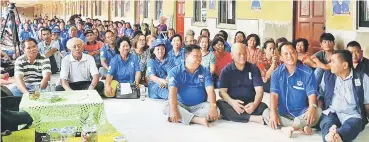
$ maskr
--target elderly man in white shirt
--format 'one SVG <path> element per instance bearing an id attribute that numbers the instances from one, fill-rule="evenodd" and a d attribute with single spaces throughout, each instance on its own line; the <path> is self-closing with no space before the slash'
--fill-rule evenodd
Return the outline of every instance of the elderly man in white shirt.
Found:
<path id="1" fill-rule="evenodd" d="M 90 55 L 83 53 L 83 41 L 78 38 L 73 38 L 67 41 L 67 47 L 72 53 L 63 58 L 61 68 L 60 77 L 61 81 L 61 85 L 57 86 L 56 89 L 58 91 L 62 91 L 67 90 L 65 91 L 78 90 L 90 90 L 95 89 L 102 96 L 104 89 L 104 84 L 99 81 L 99 73 L 97 68 L 95 62 L 94 58 Z"/>

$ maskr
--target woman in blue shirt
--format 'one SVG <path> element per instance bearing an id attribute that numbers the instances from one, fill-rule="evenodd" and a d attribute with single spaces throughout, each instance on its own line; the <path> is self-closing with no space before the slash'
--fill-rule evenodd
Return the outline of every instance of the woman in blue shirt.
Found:
<path id="1" fill-rule="evenodd" d="M 149 97 L 155 99 L 168 99 L 168 78 L 167 80 L 168 73 L 175 65 L 174 60 L 171 59 L 167 57 L 166 58 L 165 43 L 163 40 L 156 40 L 153 44 L 154 49 L 153 47 L 150 51 L 151 53 L 151 58 L 148 62 L 147 66 L 148 66 L 147 72 L 150 80 L 149 82 L 149 86 L 148 90 L 149 94 Z"/>
<path id="2" fill-rule="evenodd" d="M 139 83 L 141 76 L 141 72 L 138 58 L 136 55 L 129 53 L 131 49 L 131 45 L 130 41 L 128 37 L 122 37 L 124 38 L 120 39 L 116 42 L 115 49 L 116 55 L 111 59 L 108 72 L 106 77 L 105 90 L 106 96 L 111 97 L 116 95 L 111 92 L 115 92 L 112 88 L 112 84 L 117 84 L 117 82 L 122 83 L 134 83 L 138 89 L 139 87 Z M 117 88 L 114 85 L 113 88 Z"/>

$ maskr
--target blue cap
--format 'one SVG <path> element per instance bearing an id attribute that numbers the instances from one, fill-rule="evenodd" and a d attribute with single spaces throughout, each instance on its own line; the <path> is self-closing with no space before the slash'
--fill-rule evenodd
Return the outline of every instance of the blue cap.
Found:
<path id="1" fill-rule="evenodd" d="M 152 47 L 156 47 L 160 45 L 164 45 L 165 47 L 165 41 L 162 39 L 157 39 L 152 43 Z"/>
<path id="2" fill-rule="evenodd" d="M 55 33 L 60 33 L 60 30 L 58 29 L 54 29 L 50 32 Z"/>

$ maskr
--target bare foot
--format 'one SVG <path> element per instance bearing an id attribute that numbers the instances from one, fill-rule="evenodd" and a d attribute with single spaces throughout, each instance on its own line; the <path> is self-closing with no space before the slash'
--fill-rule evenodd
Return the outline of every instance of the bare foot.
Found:
<path id="1" fill-rule="evenodd" d="M 295 132 L 295 128 L 291 127 L 288 127 L 287 134 L 288 137 L 291 138 L 293 133 L 294 130 Z"/>
<path id="2" fill-rule="evenodd" d="M 197 124 L 203 125 L 207 127 L 209 127 L 209 123 L 206 118 L 200 117 L 194 116 L 196 117 L 192 117 L 194 118 L 190 121 Z"/>
<path id="3" fill-rule="evenodd" d="M 252 122 L 255 122 L 263 125 L 264 124 L 263 117 L 261 116 L 252 115 L 250 118 L 251 123 Z"/>
<path id="4" fill-rule="evenodd" d="M 336 125 L 332 125 L 330 129 L 329 128 L 329 132 L 325 137 L 325 141 L 329 142 L 333 142 L 334 141 L 334 137 L 335 133 L 333 132 L 336 130 L 337 126 Z"/>
<path id="5" fill-rule="evenodd" d="M 308 126 L 305 126 L 303 129 L 304 134 L 308 135 L 312 135 L 312 128 Z"/>
<path id="6" fill-rule="evenodd" d="M 343 141 L 337 131 L 335 131 L 334 138 L 334 142 L 343 142 Z"/>

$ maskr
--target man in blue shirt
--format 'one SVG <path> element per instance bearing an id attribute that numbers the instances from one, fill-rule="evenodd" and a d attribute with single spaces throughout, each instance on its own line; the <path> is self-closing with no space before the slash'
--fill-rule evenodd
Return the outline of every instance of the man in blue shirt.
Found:
<path id="1" fill-rule="evenodd" d="M 99 72 L 101 77 L 104 78 L 108 71 L 111 59 L 116 55 L 114 41 L 115 43 L 116 38 L 115 34 L 112 31 L 108 30 L 105 35 L 105 46 L 100 49 L 100 56 L 101 66 L 103 66 L 99 68 Z"/>
<path id="2" fill-rule="evenodd" d="M 169 102 L 165 105 L 164 110 L 164 114 L 169 116 L 168 120 L 173 123 L 177 123 L 180 122 L 184 124 L 188 124 L 193 123 L 200 124 L 209 127 L 209 121 L 214 121 L 218 119 L 219 115 L 216 104 L 216 98 L 212 78 L 210 71 L 201 65 L 202 56 L 199 45 L 191 45 L 185 47 L 185 60 L 186 61 L 175 67 L 170 71 L 168 76 L 169 80 Z"/>
<path id="3" fill-rule="evenodd" d="M 155 41 L 154 41 L 152 45 L 154 48 L 152 49 L 152 53 L 150 59 L 147 64 L 147 68 L 148 76 L 150 79 L 148 86 L 149 86 L 148 90 L 150 99 L 151 98 L 158 99 L 168 99 L 168 79 L 167 77 L 170 70 L 174 67 L 175 67 L 174 61 L 166 57 L 165 44 L 164 40 L 159 39 Z"/>
<path id="4" fill-rule="evenodd" d="M 313 74 L 313 71 L 308 66 L 304 65 L 298 61 L 297 52 L 292 43 L 288 42 L 282 44 L 279 52 L 281 53 L 281 58 L 284 63 L 277 68 L 273 73 L 271 79 L 271 89 L 270 110 L 266 109 L 263 113 L 263 117 L 265 122 L 270 125 L 271 128 L 276 129 L 280 126 L 285 126 L 290 127 L 288 132 L 288 136 L 292 135 L 293 131 L 299 130 L 303 130 L 305 134 L 311 135 L 312 131 L 311 127 L 315 126 L 319 121 L 321 113 L 321 109 L 317 108 L 317 101 L 316 97 L 317 91 L 316 86 L 317 88 L 316 80 Z"/>
<path id="5" fill-rule="evenodd" d="M 22 41 L 29 38 L 35 38 L 35 34 L 30 27 L 28 23 L 25 23 L 24 26 L 24 30 L 21 31 L 19 35 L 20 41 Z"/>
<path id="6" fill-rule="evenodd" d="M 64 46 L 60 47 L 60 50 L 63 57 L 67 55 L 68 52 L 69 54 L 69 51 L 67 47 L 67 41 L 72 38 L 75 37 L 77 37 L 77 28 L 75 26 L 71 26 L 73 27 L 70 27 L 68 33 L 69 33 L 69 37 L 66 38 L 62 40 L 62 45 Z"/>
<path id="7" fill-rule="evenodd" d="M 242 122 L 246 123 L 250 121 L 262 124 L 264 123 L 262 116 L 263 111 L 268 107 L 265 103 L 261 102 L 263 97 L 263 83 L 260 72 L 257 66 L 248 62 L 247 61 L 247 57 L 246 48 L 240 43 L 236 43 L 232 48 L 232 54 L 233 62 L 227 65 L 222 71 L 220 77 L 220 97 L 223 99 L 216 102 L 224 119 L 237 122 Z"/>
<path id="8" fill-rule="evenodd" d="M 353 58 L 349 50 L 336 50 L 331 57 L 331 62 L 330 64 L 331 70 L 324 73 L 320 86 L 321 95 L 319 98 L 319 106 L 323 108 L 323 114 L 320 126 L 322 133 L 323 141 L 333 142 L 344 141 L 353 141 L 365 127 L 368 122 L 367 114 L 369 113 L 369 77 L 363 72 L 353 69 Z"/>

